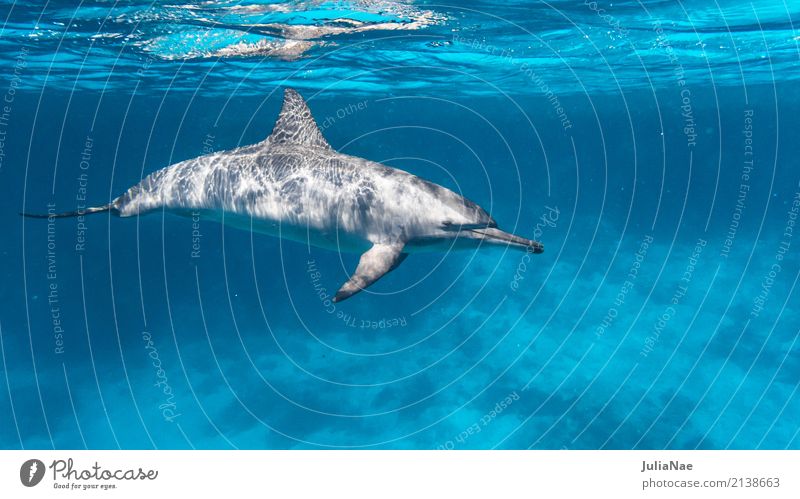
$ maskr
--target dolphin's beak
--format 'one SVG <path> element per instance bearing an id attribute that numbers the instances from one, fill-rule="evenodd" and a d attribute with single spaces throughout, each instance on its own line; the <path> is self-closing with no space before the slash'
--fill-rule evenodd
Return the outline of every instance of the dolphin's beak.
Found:
<path id="1" fill-rule="evenodd" d="M 505 244 L 522 249 L 526 249 L 538 254 L 544 252 L 544 247 L 542 243 L 515 235 L 496 228 L 484 228 L 480 229 L 470 229 L 469 231 L 485 241 L 494 244 Z"/>

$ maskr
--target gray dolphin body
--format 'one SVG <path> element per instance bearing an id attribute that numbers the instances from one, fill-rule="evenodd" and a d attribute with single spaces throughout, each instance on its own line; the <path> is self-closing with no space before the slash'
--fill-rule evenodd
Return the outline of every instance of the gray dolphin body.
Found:
<path id="1" fill-rule="evenodd" d="M 482 244 L 500 244 L 537 253 L 543 252 L 543 244 L 499 230 L 495 221 L 481 207 L 448 189 L 403 171 L 334 151 L 321 134 L 306 103 L 296 91 L 287 88 L 280 114 L 271 135 L 261 143 L 183 161 L 154 172 L 107 205 L 55 215 L 61 217 L 109 211 L 123 218 L 163 210 L 186 216 L 199 212 L 203 218 L 320 247 L 362 254 L 356 271 L 336 294 L 335 301 L 341 301 L 364 289 L 395 268 L 412 252 L 476 247 Z"/>

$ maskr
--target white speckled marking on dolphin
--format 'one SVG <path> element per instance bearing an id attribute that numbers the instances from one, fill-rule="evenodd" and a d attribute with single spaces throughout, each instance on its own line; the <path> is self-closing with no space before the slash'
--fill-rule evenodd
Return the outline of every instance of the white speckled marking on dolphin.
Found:
<path id="1" fill-rule="evenodd" d="M 341 301 L 366 288 L 399 265 L 412 252 L 476 247 L 483 243 L 501 244 L 538 253 L 543 251 L 543 244 L 499 230 L 495 221 L 481 207 L 448 189 L 403 171 L 334 151 L 321 134 L 306 103 L 296 91 L 287 88 L 281 111 L 271 135 L 261 143 L 183 161 L 154 172 L 107 205 L 49 216 L 66 217 L 109 211 L 123 218 L 162 210 L 184 216 L 199 212 L 203 218 L 320 247 L 362 254 L 355 272 L 336 294 L 334 301 Z M 33 218 L 48 218 L 48 215 L 22 214 Z"/>

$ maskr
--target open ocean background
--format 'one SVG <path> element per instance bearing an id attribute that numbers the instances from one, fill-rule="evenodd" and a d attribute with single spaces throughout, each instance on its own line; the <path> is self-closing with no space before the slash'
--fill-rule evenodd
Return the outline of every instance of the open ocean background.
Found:
<path id="1" fill-rule="evenodd" d="M 342 2 L 243 2 L 1 2 L 0 7 L 0 227 L 0 448 L 328 448 L 585 449 L 800 448 L 800 313 L 798 309 L 800 174 L 800 2 L 785 0 L 583 1 Z M 170 215 L 120 219 L 104 215 L 56 221 L 21 219 L 19 211 L 64 211 L 107 203 L 150 172 L 184 159 L 260 141 L 270 133 L 286 86 L 302 92 L 329 142 L 339 150 L 410 171 L 455 190 L 486 208 L 503 228 L 545 243 L 542 256 L 499 250 L 414 255 L 368 291 L 334 307 L 328 301 L 359 258 Z"/>

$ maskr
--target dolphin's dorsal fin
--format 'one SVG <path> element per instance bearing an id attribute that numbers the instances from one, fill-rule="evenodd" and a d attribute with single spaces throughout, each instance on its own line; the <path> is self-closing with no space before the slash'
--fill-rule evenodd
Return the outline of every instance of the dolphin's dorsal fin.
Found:
<path id="1" fill-rule="evenodd" d="M 284 95 L 284 99 L 281 111 L 271 134 L 267 140 L 267 144 L 294 145 L 327 149 L 331 148 L 323 136 L 316 123 L 307 104 L 300 94 L 291 88 L 286 88 Z"/>
<path id="2" fill-rule="evenodd" d="M 357 269 L 347 282 L 339 289 L 334 298 L 334 302 L 341 302 L 371 285 L 384 275 L 398 266 L 409 255 L 403 252 L 404 244 L 399 242 L 394 244 L 375 244 L 361 256 Z"/>

